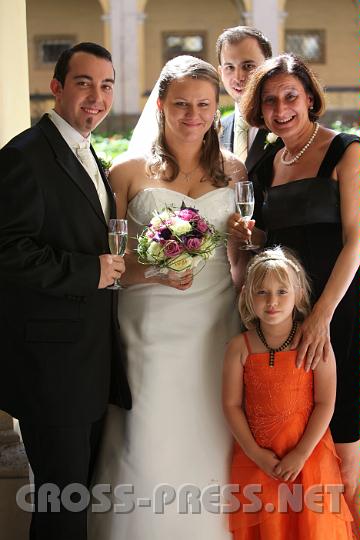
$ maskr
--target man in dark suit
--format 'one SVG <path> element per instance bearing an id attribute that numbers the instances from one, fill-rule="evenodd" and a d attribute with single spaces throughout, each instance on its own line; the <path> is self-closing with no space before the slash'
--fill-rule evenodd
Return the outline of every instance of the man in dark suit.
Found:
<path id="1" fill-rule="evenodd" d="M 250 177 L 267 153 L 274 150 L 274 145 L 269 144 L 265 150 L 267 130 L 249 127 L 242 118 L 241 111 L 241 97 L 251 71 L 260 65 L 268 58 L 272 57 L 272 50 L 270 42 L 261 32 L 254 28 L 245 26 L 239 26 L 225 30 L 219 37 L 216 46 L 219 64 L 218 70 L 227 93 L 235 100 L 235 113 L 229 115 L 221 121 L 223 130 L 220 136 L 220 142 L 222 146 L 234 153 L 245 163 Z"/>
<path id="2" fill-rule="evenodd" d="M 42 117 L 38 124 L 15 137 L 0 152 L 0 294 L 1 354 L 0 407 L 19 419 L 24 442 L 35 480 L 35 512 L 31 523 L 30 538 L 38 540 L 86 540 L 86 510 L 71 512 L 71 503 L 78 503 L 83 494 L 82 488 L 69 499 L 69 485 L 89 486 L 106 407 L 109 400 L 127 409 L 131 408 L 131 396 L 120 355 L 116 314 L 116 293 L 107 289 L 124 271 L 123 258 L 108 254 L 107 223 L 108 217 L 116 217 L 115 202 L 103 170 L 90 144 L 90 133 L 109 112 L 113 99 L 114 71 L 110 53 L 100 45 L 84 42 L 61 54 L 50 86 L 55 99 L 55 109 Z M 48 482 L 51 488 L 43 489 Z"/>

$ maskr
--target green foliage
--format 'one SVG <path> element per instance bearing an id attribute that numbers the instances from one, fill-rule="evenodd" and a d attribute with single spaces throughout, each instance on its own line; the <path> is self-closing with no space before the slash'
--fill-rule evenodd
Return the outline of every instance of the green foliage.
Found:
<path id="1" fill-rule="evenodd" d="M 338 132 L 343 132 L 347 133 L 354 134 L 360 137 L 360 129 L 358 125 L 349 126 L 341 123 L 341 121 L 336 121 L 332 124 L 331 128 Z"/>
<path id="2" fill-rule="evenodd" d="M 129 138 L 126 138 L 120 135 L 114 135 L 110 136 L 102 134 L 92 134 L 92 139 L 91 137 L 92 144 L 96 152 L 99 157 L 106 161 L 111 161 L 117 156 L 127 150 L 129 142 Z"/>
<path id="3" fill-rule="evenodd" d="M 233 113 L 234 111 L 234 106 L 232 103 L 231 105 L 227 105 L 219 107 L 220 111 L 222 117 L 225 117 Z"/>
<path id="4" fill-rule="evenodd" d="M 124 135 L 119 135 L 115 134 L 111 135 L 104 133 L 92 134 L 92 144 L 98 156 L 105 161 L 110 162 L 117 156 L 127 150 L 130 138 L 131 138 L 131 132 L 129 132 Z M 356 125 L 351 126 L 343 124 L 339 121 L 337 121 L 332 124 L 332 128 L 336 131 L 340 132 L 351 133 L 360 136 L 360 128 Z M 230 105 L 230 106 L 221 107 L 221 112 L 222 116 L 226 116 L 234 111 L 234 107 Z"/>

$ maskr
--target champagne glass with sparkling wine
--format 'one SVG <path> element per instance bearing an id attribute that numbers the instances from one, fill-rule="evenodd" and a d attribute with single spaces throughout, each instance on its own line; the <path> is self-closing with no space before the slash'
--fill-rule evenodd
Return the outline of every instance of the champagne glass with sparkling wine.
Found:
<path id="1" fill-rule="evenodd" d="M 110 219 L 109 224 L 108 233 L 109 245 L 111 254 L 116 255 L 123 256 L 125 252 L 127 244 L 128 237 L 128 233 L 127 220 L 123 219 Z M 117 290 L 122 288 L 119 279 L 116 279 L 113 285 L 106 288 Z"/>
<path id="2" fill-rule="evenodd" d="M 247 223 L 251 218 L 253 214 L 255 201 L 253 186 L 252 182 L 248 181 L 243 181 L 235 183 L 235 201 L 237 209 L 241 217 L 241 219 L 247 227 Z M 257 249 L 260 246 L 253 245 L 250 240 L 247 240 L 245 244 L 238 249 L 249 250 Z"/>

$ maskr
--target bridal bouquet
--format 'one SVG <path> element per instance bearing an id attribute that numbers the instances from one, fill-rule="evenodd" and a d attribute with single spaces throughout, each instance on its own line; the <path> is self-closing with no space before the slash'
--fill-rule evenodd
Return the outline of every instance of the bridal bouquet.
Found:
<path id="1" fill-rule="evenodd" d="M 200 215 L 198 210 L 186 206 L 183 202 L 181 208 L 177 210 L 167 206 L 160 212 L 154 211 L 153 216 L 150 223 L 138 237 L 138 244 L 136 249 L 140 263 L 155 266 L 155 271 L 147 273 L 147 277 L 172 270 L 180 272 L 190 268 L 195 268 L 200 261 L 206 261 L 214 254 L 215 248 L 225 243 L 225 235 L 220 233 L 205 219 Z"/>

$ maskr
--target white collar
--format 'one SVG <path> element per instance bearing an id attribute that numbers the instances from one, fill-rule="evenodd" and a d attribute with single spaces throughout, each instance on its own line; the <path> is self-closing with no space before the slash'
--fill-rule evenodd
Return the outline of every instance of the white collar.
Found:
<path id="1" fill-rule="evenodd" d="M 78 148 L 90 148 L 91 134 L 86 138 L 75 129 L 54 110 L 53 109 L 48 112 L 49 118 L 55 125 L 66 142 L 70 147 L 73 151 Z"/>

